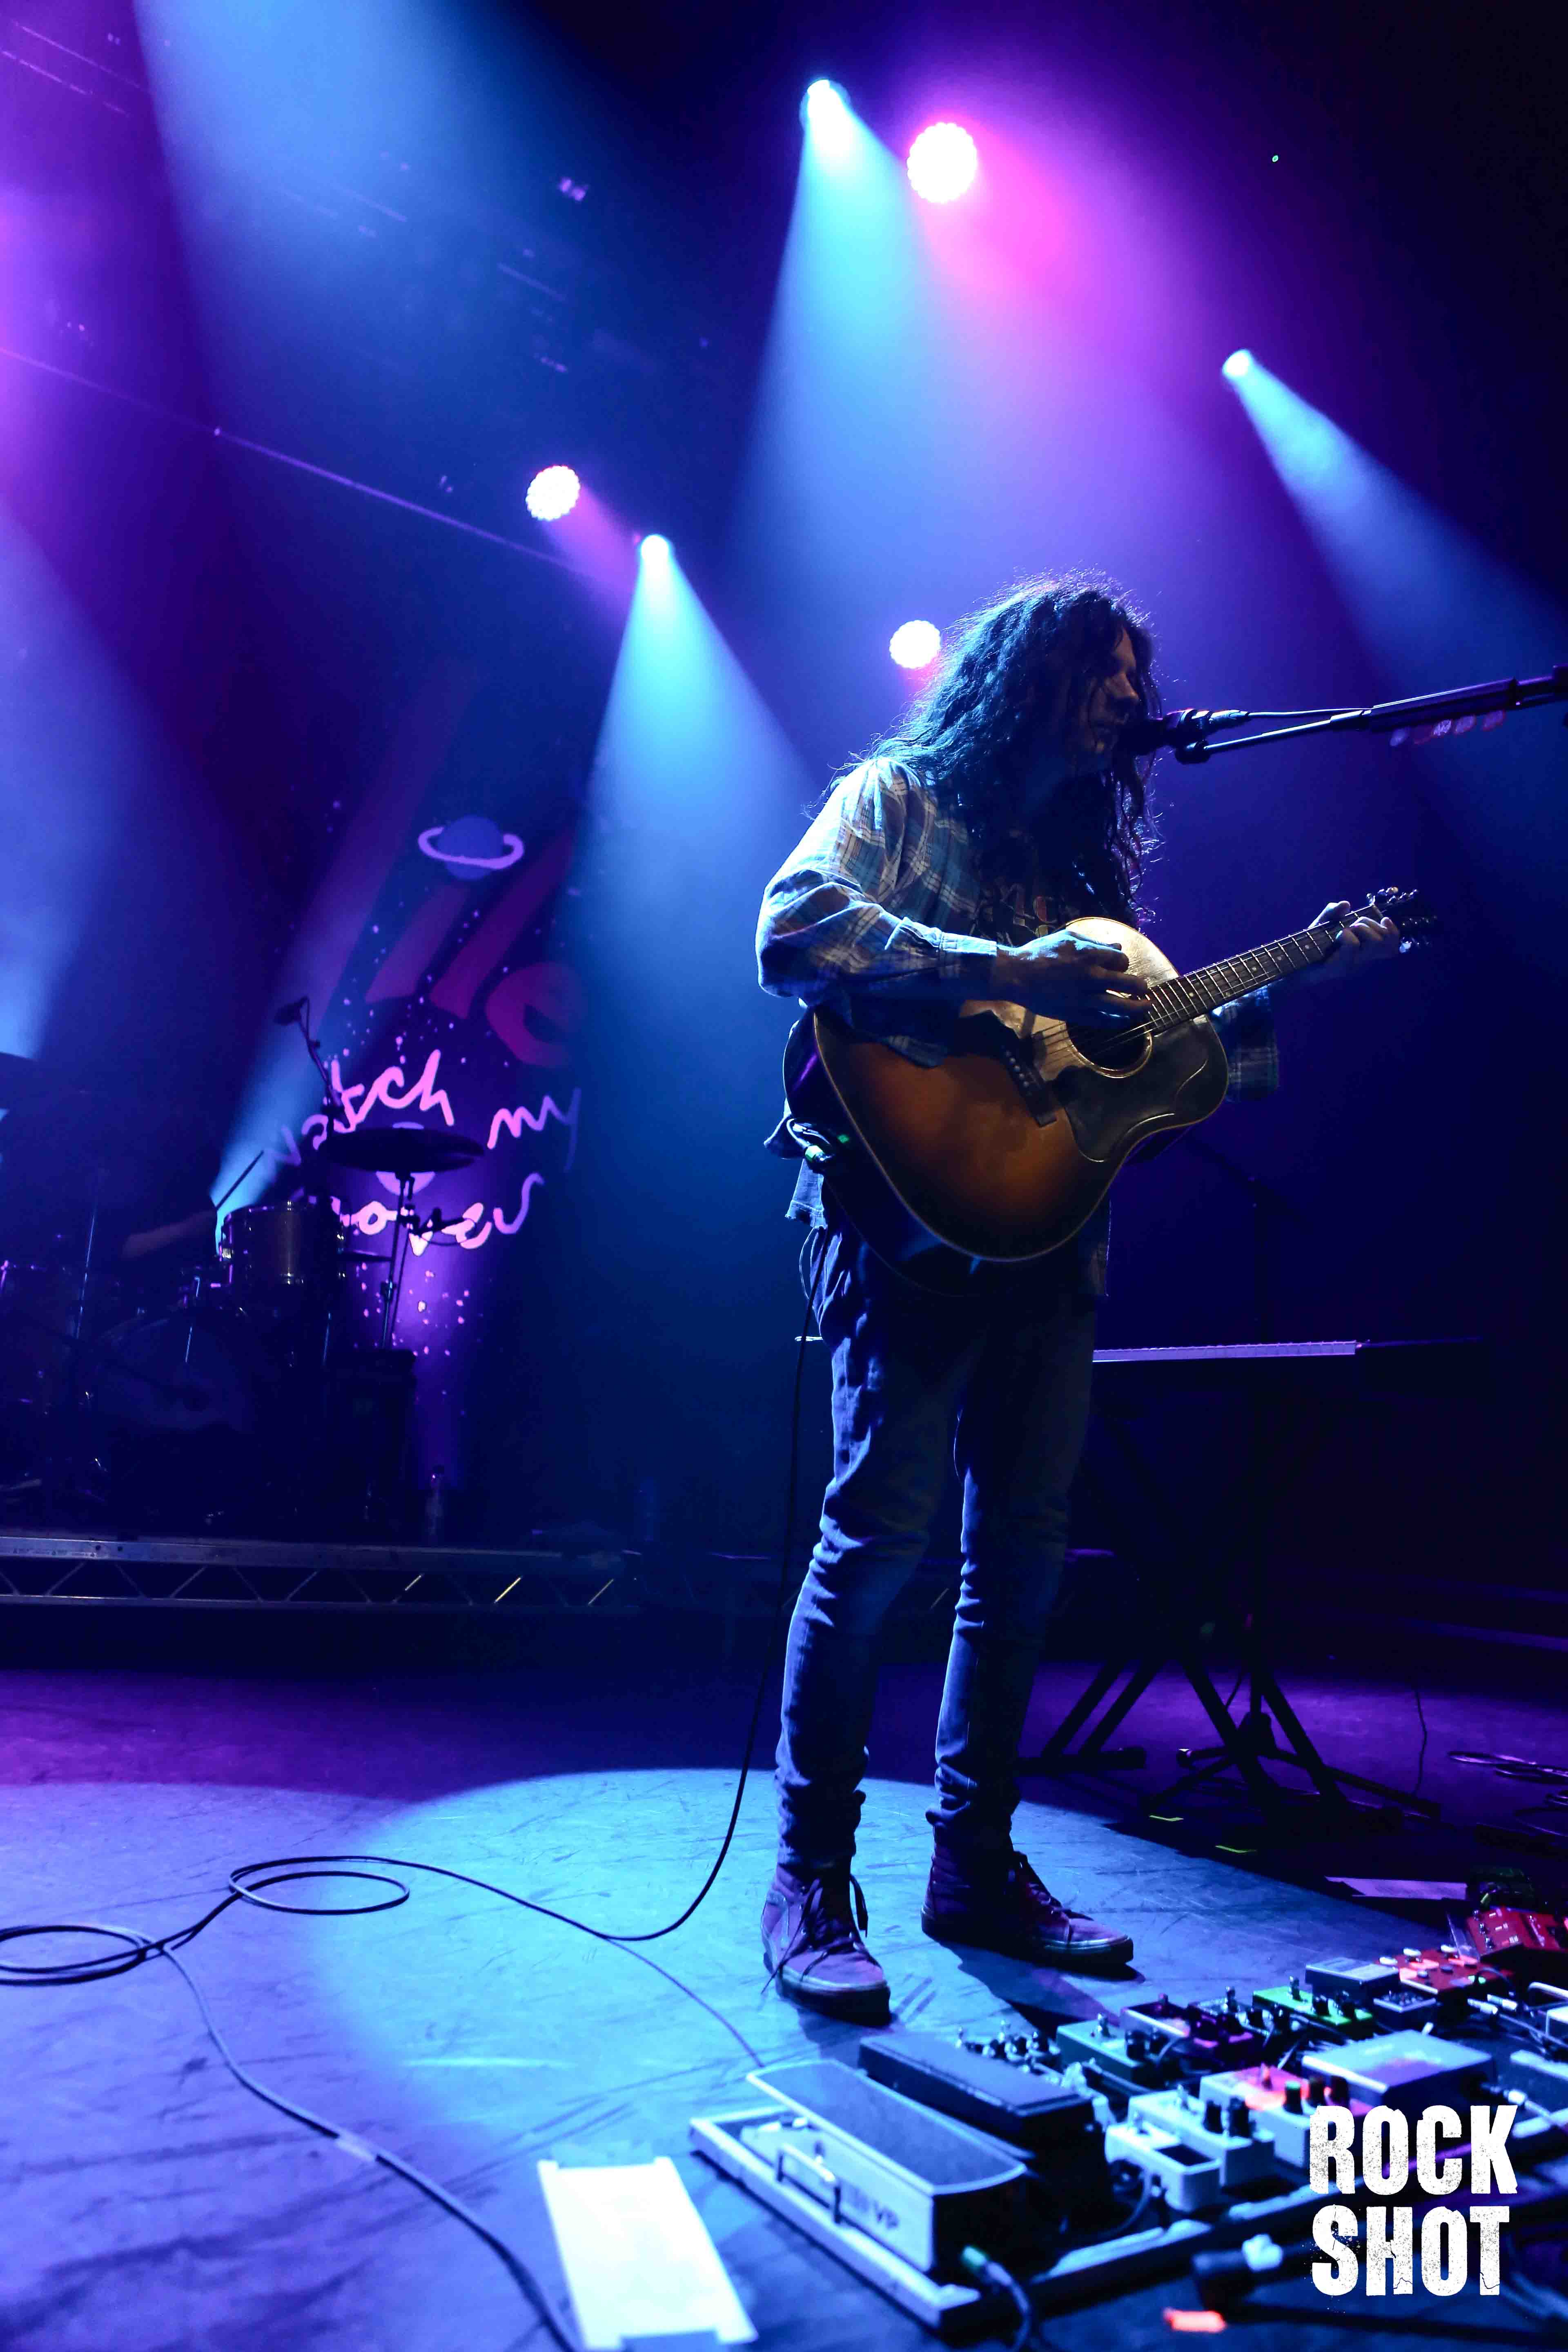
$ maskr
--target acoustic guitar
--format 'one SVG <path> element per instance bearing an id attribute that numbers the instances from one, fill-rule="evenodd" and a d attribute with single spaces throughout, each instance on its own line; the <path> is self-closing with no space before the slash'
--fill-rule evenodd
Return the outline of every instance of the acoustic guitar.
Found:
<path id="1" fill-rule="evenodd" d="M 1151 992 L 1135 1013 L 1112 1024 L 1079 1024 L 1040 1016 L 1011 1003 L 973 1002 L 963 1005 L 952 1049 L 935 1066 L 922 1066 L 823 1009 L 802 1016 L 785 1046 L 784 1084 L 792 1120 L 853 1222 L 878 1254 L 940 1286 L 944 1245 L 950 1279 L 968 1258 L 1024 1264 L 1061 1248 L 1083 1225 L 1130 1158 L 1148 1155 L 1217 1109 L 1226 1092 L 1229 1066 L 1210 1014 L 1218 1007 L 1328 961 L 1346 923 L 1366 915 L 1393 919 L 1406 944 L 1435 928 L 1416 892 L 1381 891 L 1352 916 L 1308 929 L 1183 976 L 1146 936 L 1111 919 L 1084 918 L 1067 926 L 1080 937 L 1118 946 Z"/>

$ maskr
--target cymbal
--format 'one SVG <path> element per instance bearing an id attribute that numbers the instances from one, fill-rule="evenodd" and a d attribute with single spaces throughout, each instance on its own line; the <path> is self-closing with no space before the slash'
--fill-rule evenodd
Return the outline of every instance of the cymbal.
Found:
<path id="1" fill-rule="evenodd" d="M 321 1157 L 342 1166 L 395 1176 L 400 1180 L 416 1174 L 451 1172 L 481 1155 L 484 1147 L 474 1139 L 456 1133 L 385 1126 L 361 1129 L 344 1136 L 330 1130 L 319 1148 Z"/>

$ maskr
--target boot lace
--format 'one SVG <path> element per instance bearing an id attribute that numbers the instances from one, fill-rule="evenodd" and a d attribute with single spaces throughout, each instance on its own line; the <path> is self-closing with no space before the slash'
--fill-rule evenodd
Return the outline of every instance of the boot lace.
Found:
<path id="1" fill-rule="evenodd" d="M 770 1972 L 770 1982 L 802 1948 L 825 1955 L 864 1952 L 863 1937 L 868 1927 L 868 1911 L 859 1882 L 847 1871 L 821 1875 L 809 1882 L 803 1898 L 799 1924 Z"/>
<path id="2" fill-rule="evenodd" d="M 1007 1882 L 1020 1890 L 1027 1902 L 1037 1907 L 1047 1910 L 1053 1916 L 1071 1919 L 1089 1916 L 1065 1904 L 1045 1885 L 1026 1855 L 1015 1848 L 1010 1850 L 1006 1876 Z"/>

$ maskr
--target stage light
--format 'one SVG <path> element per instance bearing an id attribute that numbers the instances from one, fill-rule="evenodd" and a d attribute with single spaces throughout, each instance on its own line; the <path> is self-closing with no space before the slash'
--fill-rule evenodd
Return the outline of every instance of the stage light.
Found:
<path id="1" fill-rule="evenodd" d="M 918 194 L 933 204 L 946 204 L 963 195 L 973 182 L 978 165 L 978 153 L 973 136 L 958 124 L 944 121 L 929 126 L 916 137 L 906 159 L 909 180 Z"/>
<path id="2" fill-rule="evenodd" d="M 852 133 L 853 113 L 846 92 L 836 82 L 821 78 L 809 85 L 801 107 L 802 121 L 821 144 L 831 149 L 846 146 Z"/>
<path id="3" fill-rule="evenodd" d="M 673 551 L 670 541 L 660 533 L 644 534 L 639 542 L 639 553 L 643 562 L 651 568 L 668 568 L 672 559 Z"/>
<path id="4" fill-rule="evenodd" d="M 905 669 L 915 670 L 923 668 L 935 659 L 941 649 L 941 633 L 930 621 L 913 620 L 901 625 L 893 634 L 888 648 L 895 663 Z"/>
<path id="5" fill-rule="evenodd" d="M 525 501 L 529 513 L 541 521 L 556 521 L 570 513 L 578 501 L 581 487 L 578 476 L 570 466 L 556 464 L 545 467 L 534 475 L 527 488 Z"/>
<path id="6" fill-rule="evenodd" d="M 1244 348 L 1232 352 L 1222 364 L 1222 373 L 1228 381 L 1235 382 L 1246 376 L 1255 364 L 1250 352 Z"/>

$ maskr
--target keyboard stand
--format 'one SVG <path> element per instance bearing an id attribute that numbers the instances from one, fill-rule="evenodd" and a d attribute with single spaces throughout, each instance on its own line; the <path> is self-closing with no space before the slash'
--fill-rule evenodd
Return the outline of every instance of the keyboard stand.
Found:
<path id="1" fill-rule="evenodd" d="M 1135 1648 L 1103 1664 L 1037 1755 L 1019 1758 L 1020 1773 L 1060 1774 L 1075 1770 L 1113 1770 L 1142 1765 L 1146 1752 L 1139 1748 L 1111 1749 L 1107 1743 L 1168 1663 L 1183 1670 L 1217 1735 L 1213 1747 L 1180 1751 L 1184 1769 L 1173 1783 L 1142 1801 L 1145 1812 L 1235 1770 L 1259 1811 L 1274 1824 L 1319 1804 L 1339 1822 L 1394 1826 L 1402 1813 L 1434 1822 L 1441 1817 L 1436 1803 L 1326 1760 L 1282 1691 L 1269 1654 L 1263 1606 L 1263 1569 L 1269 1520 L 1300 1478 L 1329 1431 L 1322 1425 L 1289 1459 L 1279 1407 L 1306 1386 L 1331 1405 L 1336 1395 L 1405 1392 L 1404 1376 L 1415 1374 L 1416 1389 L 1428 1393 L 1436 1364 L 1440 1390 L 1449 1375 L 1472 1376 L 1481 1352 L 1472 1342 L 1416 1344 L 1379 1349 L 1355 1341 L 1102 1352 L 1095 1363 L 1141 1402 L 1179 1385 L 1242 1395 L 1250 1408 L 1244 1560 L 1248 1600 L 1239 1626 L 1235 1603 L 1220 1598 L 1213 1606 L 1237 1634 L 1249 1702 L 1238 1719 L 1220 1696 L 1206 1665 L 1205 1643 L 1192 1613 L 1168 1612 L 1163 1624 Z M 1166 1567 L 1200 1567 L 1195 1544 L 1183 1538 L 1172 1502 L 1161 1489 L 1120 1413 L 1099 1409 L 1098 1422 L 1118 1451 L 1120 1470 L 1136 1489 L 1161 1537 Z M 1287 1767 L 1302 1772 L 1310 1790 L 1282 1786 L 1268 1767 Z M 1092 1481 L 1098 1500 L 1115 1521 L 1121 1517 L 1102 1481 Z M 1215 1589 L 1214 1578 L 1192 1577 L 1206 1596 Z M 1319 1386 L 1332 1372 L 1327 1400 Z"/>

